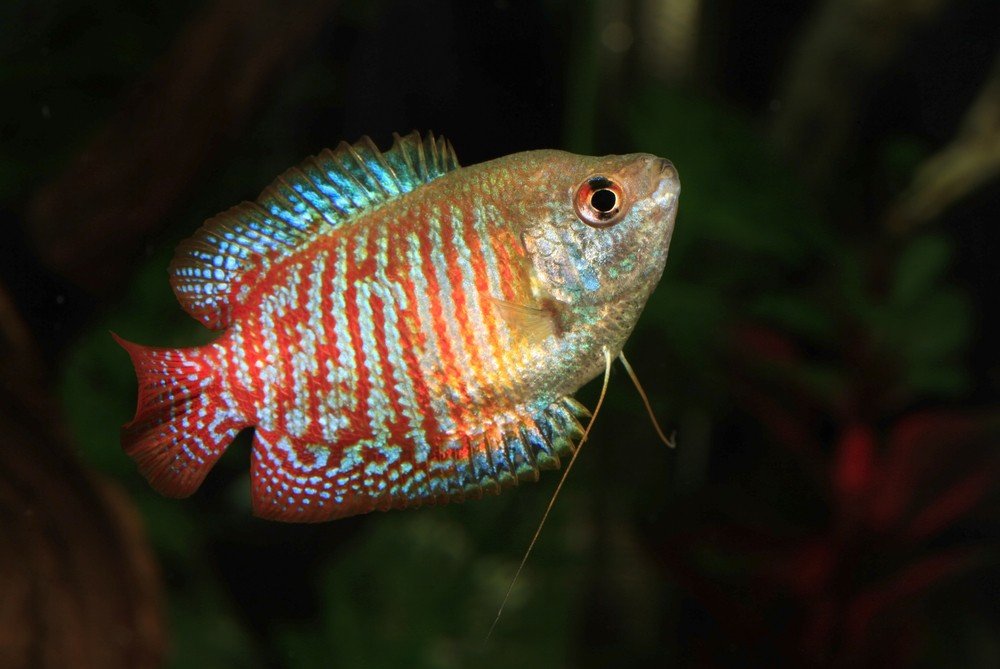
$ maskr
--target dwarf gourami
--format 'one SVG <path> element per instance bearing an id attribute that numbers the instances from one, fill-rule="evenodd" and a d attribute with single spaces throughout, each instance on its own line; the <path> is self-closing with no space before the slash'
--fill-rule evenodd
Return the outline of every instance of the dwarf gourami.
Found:
<path id="1" fill-rule="evenodd" d="M 679 179 L 671 162 L 648 154 L 588 157 L 548 149 L 519 153 L 461 168 L 449 141 L 412 132 L 383 153 L 367 138 L 314 156 L 282 174 L 258 196 L 210 219 L 179 247 L 169 269 L 171 286 L 185 311 L 221 336 L 205 346 L 181 349 L 148 347 L 117 339 L 131 356 L 140 386 L 136 415 L 122 430 L 122 445 L 155 489 L 175 498 L 192 495 L 239 430 L 254 427 L 251 468 L 253 510 L 259 517 L 287 521 L 324 521 L 371 511 L 464 500 L 538 478 L 540 470 L 558 468 L 584 435 L 579 419 L 589 414 L 571 395 L 598 374 L 622 348 L 663 271 L 678 205 Z"/>

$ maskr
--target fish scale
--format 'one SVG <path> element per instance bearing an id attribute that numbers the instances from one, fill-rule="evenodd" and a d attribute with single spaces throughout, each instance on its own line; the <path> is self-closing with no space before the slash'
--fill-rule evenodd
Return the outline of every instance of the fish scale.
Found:
<path id="1" fill-rule="evenodd" d="M 400 357 L 390 355 L 388 342 L 397 340 L 399 329 L 385 329 L 385 309 L 393 309 L 397 319 L 406 311 L 385 298 L 386 292 L 368 287 L 383 285 L 355 281 L 350 291 L 339 285 L 330 286 L 331 293 L 342 291 L 355 302 L 345 302 L 342 318 L 347 321 L 351 334 L 348 349 L 359 375 L 369 382 L 354 385 L 351 395 L 358 400 L 359 409 L 349 415 L 348 421 L 356 435 L 374 439 L 383 419 L 390 424 L 383 426 L 396 442 L 414 441 L 398 419 L 403 415 L 398 401 L 406 392 L 387 393 L 397 375 L 407 379 L 422 378 L 421 368 L 406 369 Z M 462 380 L 463 371 L 478 382 L 484 359 L 469 353 L 483 351 L 472 340 L 475 333 L 473 306 L 478 310 L 478 323 L 493 321 L 456 286 L 463 286 L 472 273 L 471 265 L 486 258 L 453 252 L 447 268 L 435 264 L 435 277 L 441 281 L 428 293 L 440 304 L 438 330 L 443 341 L 450 341 L 457 334 L 467 346 L 453 353 L 450 381 Z M 307 410 L 300 411 L 315 394 L 329 394 L 332 390 L 316 367 L 304 369 L 293 364 L 297 359 L 313 363 L 313 355 L 301 355 L 303 342 L 294 340 L 289 329 L 284 328 L 275 346 L 287 352 L 281 359 L 279 380 L 291 381 L 293 392 L 279 400 L 278 415 L 301 417 Z M 451 448 L 453 444 L 444 441 L 440 429 L 432 430 L 431 442 L 437 442 L 437 450 L 431 459 L 444 463 L 445 476 L 455 478 L 454 484 L 443 492 L 465 494 L 467 486 L 480 479 L 489 479 L 494 473 L 491 468 L 473 467 L 471 449 L 467 447 Z M 303 261 L 289 267 L 287 281 L 266 304 L 274 303 L 276 319 L 294 312 L 308 292 L 299 279 Z M 353 263 L 347 270 L 347 276 L 364 276 L 367 272 L 360 265 L 372 263 L 371 245 L 381 238 L 368 229 L 348 257 Z M 306 437 L 289 461 L 310 462 L 309 447 L 323 439 L 314 429 L 292 429 L 291 420 L 273 427 L 292 436 Z M 431 225 L 428 259 L 443 251 L 450 234 L 459 234 L 459 226 L 445 223 L 438 227 L 435 221 L 448 221 L 447 211 L 442 211 Z M 334 316 L 317 309 L 305 309 L 310 321 L 337 320 Z M 268 444 L 274 461 L 281 461 L 281 440 Z M 415 444 L 409 444 L 407 463 L 418 463 Z M 285 481 L 288 490 L 302 487 L 302 478 Z M 309 332 L 325 331 L 325 326 L 317 321 Z M 417 322 L 418 330 L 423 331 L 433 324 Z M 382 482 L 373 476 L 369 486 L 376 487 Z M 360 245 L 367 246 L 365 254 L 356 251 Z M 372 408 L 372 403 L 384 400 L 383 406 Z M 436 386 L 443 386 L 444 379 L 434 379 Z M 316 258 L 325 258 L 328 254 L 317 251 Z M 479 477 L 469 474 L 472 469 L 479 470 Z M 447 356 L 450 352 L 446 345 L 441 355 Z M 280 465 L 285 471 L 293 468 L 289 465 Z M 444 422 L 457 423 L 455 416 Z M 312 392 L 301 392 L 304 387 L 312 388 Z M 427 441 L 427 432 L 420 436 Z M 386 405 L 393 407 L 387 414 Z M 454 470 L 448 466 L 454 460 Z M 415 405 L 419 398 L 412 396 Z"/>
<path id="2" fill-rule="evenodd" d="M 157 349 L 119 340 L 133 358 L 140 389 L 136 416 L 122 431 L 124 447 L 157 491 L 177 497 L 193 493 L 239 429 L 254 427 L 251 466 L 253 510 L 259 517 L 288 521 L 321 521 L 367 512 L 480 497 L 537 477 L 540 469 L 556 468 L 583 435 L 579 420 L 588 412 L 569 395 L 592 375 L 601 346 L 621 347 L 661 272 L 676 205 L 676 188 L 644 216 L 657 224 L 635 234 L 655 246 L 639 244 L 629 253 L 650 255 L 649 277 L 602 302 L 589 299 L 601 268 L 559 265 L 592 261 L 599 237 L 566 249 L 567 237 L 587 231 L 582 221 L 550 220 L 565 189 L 546 190 L 546 183 L 595 161 L 558 152 L 531 152 L 461 169 L 449 142 L 412 133 L 381 153 L 369 139 L 323 152 L 279 176 L 255 202 L 241 204 L 207 221 L 193 237 L 180 245 L 170 269 L 172 285 L 184 309 L 208 327 L 225 331 L 213 344 L 189 349 Z M 651 156 L 625 157 L 619 169 L 639 186 L 658 187 L 677 176 Z M 630 205 L 638 213 L 652 201 L 648 195 Z M 547 173 L 547 162 L 570 162 Z"/>

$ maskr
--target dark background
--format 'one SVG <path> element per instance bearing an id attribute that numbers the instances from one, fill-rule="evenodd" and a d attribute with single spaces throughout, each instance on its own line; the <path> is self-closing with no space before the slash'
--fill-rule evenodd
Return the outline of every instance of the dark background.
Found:
<path id="1" fill-rule="evenodd" d="M 1000 7 L 994 0 L 835 0 L 749 3 L 726 0 L 483 2 L 241 1 L 147 3 L 9 2 L 0 11 L 0 213 L 5 234 L 0 251 L 0 666 L 327 667 L 602 666 L 1000 666 L 1000 416 L 996 256 L 1000 194 Z M 668 266 L 626 350 L 677 450 L 659 444 L 627 376 L 614 370 L 608 402 L 488 645 L 482 641 L 557 478 L 465 505 L 372 515 L 312 527 L 254 520 L 249 510 L 248 435 L 242 434 L 194 497 L 181 501 L 157 497 L 119 449 L 118 429 L 135 407 L 134 373 L 107 330 L 146 344 L 193 345 L 211 338 L 176 305 L 164 272 L 175 245 L 211 215 L 256 194 L 280 171 L 322 148 L 369 134 L 381 146 L 415 127 L 447 135 L 464 165 L 529 148 L 552 147 L 593 154 L 646 151 L 673 159 L 684 189 Z M 579 394 L 592 407 L 595 382 Z"/>

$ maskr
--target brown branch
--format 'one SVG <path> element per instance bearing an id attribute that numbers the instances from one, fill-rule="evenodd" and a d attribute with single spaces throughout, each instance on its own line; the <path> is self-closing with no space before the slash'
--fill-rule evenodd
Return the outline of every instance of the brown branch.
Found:
<path id="1" fill-rule="evenodd" d="M 0 414 L 0 524 L 3 528 L 0 556 L 0 667 L 152 667 L 161 664 L 165 648 L 161 587 L 154 559 L 131 504 L 115 490 L 86 474 L 62 444 L 48 441 L 4 412 Z"/>
<path id="2" fill-rule="evenodd" d="M 45 372 L 40 355 L 24 322 L 4 286 L 0 284 L 0 406 L 25 418 L 44 423 L 51 408 L 49 399 L 43 391 Z"/>
<path id="3" fill-rule="evenodd" d="M 991 73 L 984 83 L 977 98 L 967 111 L 954 139 L 940 151 L 926 160 L 918 169 L 911 184 L 890 210 L 885 220 L 886 228 L 897 233 L 904 233 L 919 225 L 935 218 L 949 207 L 1000 175 L 1000 54 L 998 56 Z"/>
<path id="4" fill-rule="evenodd" d="M 152 554 L 131 503 L 112 485 L 87 472 L 75 458 L 52 397 L 46 386 L 46 375 L 27 328 L 1 285 L 0 290 L 0 564 L 0 667 L 156 667 L 164 657 L 165 640 L 160 579 Z"/>
<path id="5" fill-rule="evenodd" d="M 159 229 L 202 172 L 246 123 L 297 54 L 314 39 L 335 5 L 334 0 L 308 0 L 292 8 L 276 0 L 217 0 L 184 31 L 150 76 L 127 97 L 119 111 L 60 176 L 37 192 L 29 208 L 30 231 L 43 259 L 52 269 L 94 292 L 105 291 L 122 278 L 145 237 Z"/>
<path id="6" fill-rule="evenodd" d="M 4 289 L 0 288 L 0 532 L 0 667 L 158 667 L 165 651 L 159 574 L 136 514 L 129 502 L 113 486 L 88 473 L 74 457 L 55 403 L 46 386 L 46 374 L 27 328 Z"/>

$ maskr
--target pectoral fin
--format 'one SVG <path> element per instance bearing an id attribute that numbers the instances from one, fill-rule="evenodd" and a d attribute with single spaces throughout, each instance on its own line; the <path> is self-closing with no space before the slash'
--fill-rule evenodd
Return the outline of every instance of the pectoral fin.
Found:
<path id="1" fill-rule="evenodd" d="M 502 318 L 509 328 L 519 336 L 532 343 L 540 343 L 549 337 L 558 333 L 556 315 L 552 309 L 525 305 L 507 301 L 496 298 L 491 298 Z"/>

